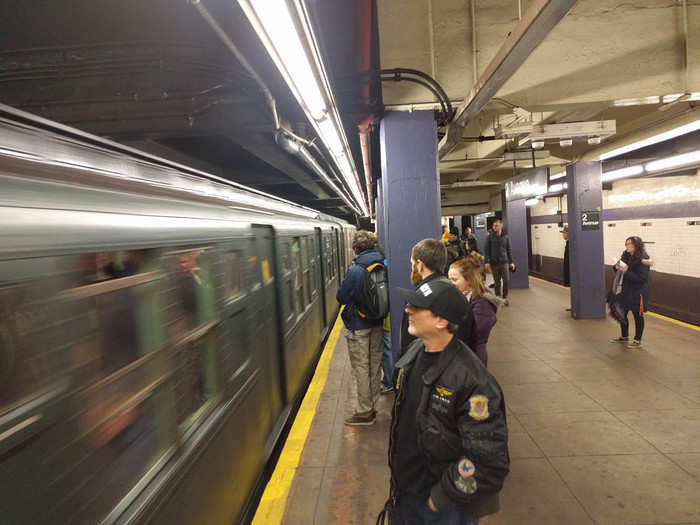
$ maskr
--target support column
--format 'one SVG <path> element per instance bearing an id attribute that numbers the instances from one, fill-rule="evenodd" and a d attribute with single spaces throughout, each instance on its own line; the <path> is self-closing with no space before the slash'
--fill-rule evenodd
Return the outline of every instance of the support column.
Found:
<path id="1" fill-rule="evenodd" d="M 375 207 L 376 221 L 375 226 L 379 244 L 383 247 L 385 247 L 385 227 L 384 210 L 383 195 L 381 186 L 381 178 L 377 184 L 377 194 L 375 200 Z"/>
<path id="2" fill-rule="evenodd" d="M 382 120 L 380 126 L 381 161 L 382 175 L 381 179 L 386 229 L 384 230 L 386 255 L 388 260 L 392 329 L 392 348 L 398 352 L 404 304 L 396 288 L 411 288 L 410 275 L 410 255 L 412 247 L 423 238 L 440 238 L 440 195 L 437 150 L 437 132 L 433 111 L 416 111 L 411 112 L 388 112 Z"/>
<path id="3" fill-rule="evenodd" d="M 605 297 L 604 252 L 602 221 L 602 195 L 601 162 L 579 162 L 568 166 L 566 170 L 570 261 L 571 291 L 571 316 L 578 319 L 596 319 L 605 317 Z"/>
<path id="4" fill-rule="evenodd" d="M 505 201 L 504 212 L 505 216 L 504 227 L 510 239 L 512 256 L 514 262 L 517 270 L 510 275 L 510 288 L 517 289 L 524 289 L 529 288 L 528 236 L 525 199 L 521 199 L 510 201 Z"/>
<path id="5" fill-rule="evenodd" d="M 485 245 L 488 231 L 487 226 L 487 214 L 472 215 L 472 232 L 475 236 L 477 240 L 477 244 L 479 251 L 483 254 L 485 249 Z"/>

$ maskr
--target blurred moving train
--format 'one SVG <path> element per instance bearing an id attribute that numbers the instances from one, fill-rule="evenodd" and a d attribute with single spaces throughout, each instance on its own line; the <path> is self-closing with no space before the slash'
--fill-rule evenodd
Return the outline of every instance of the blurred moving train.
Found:
<path id="1" fill-rule="evenodd" d="M 337 313 L 336 292 L 342 273 L 351 261 L 350 242 L 355 228 L 345 222 L 219 181 L 207 180 L 187 168 L 154 158 L 126 154 L 114 144 L 88 135 L 74 136 L 0 118 L 0 520 L 3 524 L 74 523 L 236 523 L 250 510 L 251 496 L 261 484 L 263 470 L 312 372 L 322 342 Z"/>

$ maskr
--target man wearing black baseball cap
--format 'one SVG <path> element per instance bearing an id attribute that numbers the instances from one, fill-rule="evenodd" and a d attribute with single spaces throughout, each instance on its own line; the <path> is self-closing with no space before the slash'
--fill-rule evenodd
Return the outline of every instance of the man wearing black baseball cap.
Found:
<path id="1" fill-rule="evenodd" d="M 397 373 L 395 403 L 390 438 L 389 462 L 391 469 L 391 494 L 383 513 L 391 515 L 390 523 L 409 525 L 430 524 L 477 525 L 479 517 L 497 512 L 499 508 L 499 492 L 509 471 L 508 438 L 504 399 L 500 386 L 471 350 L 455 336 L 460 324 L 468 314 L 468 305 L 464 296 L 447 278 L 440 277 L 418 286 L 417 290 L 399 289 L 400 294 L 405 301 L 410 333 L 417 338 L 395 365 Z"/>

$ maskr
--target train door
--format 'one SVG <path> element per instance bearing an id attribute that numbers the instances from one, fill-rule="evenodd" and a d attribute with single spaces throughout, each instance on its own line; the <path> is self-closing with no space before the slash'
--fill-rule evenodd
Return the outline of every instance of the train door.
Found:
<path id="1" fill-rule="evenodd" d="M 337 269 L 337 274 L 339 277 L 338 282 L 338 286 L 340 283 L 340 279 L 342 279 L 343 271 L 340 253 L 342 249 L 341 245 L 342 245 L 339 231 L 337 227 L 333 227 L 334 247 L 334 263 Z"/>
<path id="2" fill-rule="evenodd" d="M 318 289 L 321 299 L 322 321 L 323 330 L 322 333 L 322 339 L 324 338 L 329 328 L 329 318 L 327 312 L 327 300 L 325 292 L 326 270 L 323 258 L 323 239 L 322 232 L 320 227 L 315 227 L 314 234 L 316 249 L 316 268 L 321 270 L 313 277 L 317 280 Z"/>
<path id="3" fill-rule="evenodd" d="M 261 412 L 269 413 L 269 420 L 265 422 L 268 429 L 272 428 L 283 407 L 284 378 L 281 359 L 280 334 L 281 324 L 279 320 L 275 278 L 276 274 L 275 261 L 274 230 L 269 225 L 253 225 L 254 236 L 251 240 L 251 251 L 249 255 L 249 264 L 253 274 L 251 310 L 249 318 L 252 350 L 260 367 L 262 384 L 266 385 L 265 390 L 269 406 L 260 408 Z"/>

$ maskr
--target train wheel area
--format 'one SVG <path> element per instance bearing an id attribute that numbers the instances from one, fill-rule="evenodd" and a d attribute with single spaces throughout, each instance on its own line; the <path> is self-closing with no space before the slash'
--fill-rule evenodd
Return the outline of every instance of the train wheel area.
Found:
<path id="1" fill-rule="evenodd" d="M 501 512 L 482 519 L 480 524 L 503 525 L 530 523 L 575 524 L 696 522 L 700 517 L 700 451 L 696 437 L 700 431 L 700 332 L 696 327 L 682 326 L 657 316 L 649 316 L 644 350 L 626 350 L 608 342 L 618 328 L 612 319 L 575 321 L 565 311 L 569 293 L 563 287 L 533 278 L 530 289 L 511 291 L 511 307 L 502 309 L 489 342 L 489 369 L 503 386 L 508 412 L 511 471 L 501 494 Z M 393 395 L 380 396 L 375 425 L 349 428 L 342 421 L 352 413 L 353 385 L 346 344 L 339 332 L 338 319 L 278 465 L 252 524 L 318 525 L 374 523 L 388 496 L 390 475 L 387 454 Z M 316 406 L 312 421 L 304 409 Z M 633 489 L 630 480 L 637 480 Z"/>

